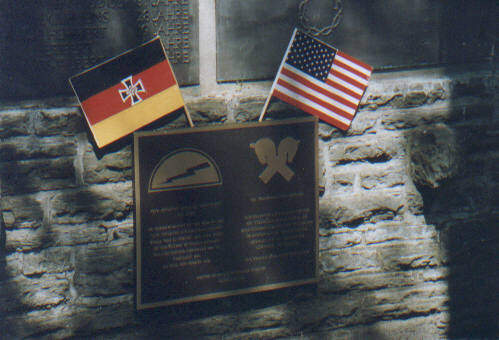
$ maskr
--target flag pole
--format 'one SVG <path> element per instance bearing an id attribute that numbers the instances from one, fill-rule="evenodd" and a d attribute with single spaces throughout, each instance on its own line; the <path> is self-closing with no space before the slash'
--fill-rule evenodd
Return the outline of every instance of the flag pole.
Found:
<path id="1" fill-rule="evenodd" d="M 283 67 L 288 54 L 294 40 L 297 30 L 296 28 L 295 28 L 285 53 L 284 57 L 281 62 L 278 72 L 275 78 L 266 101 L 262 110 L 258 122 L 262 122 L 265 113 L 267 109 L 274 90 L 280 74 Z"/>
<path id="2" fill-rule="evenodd" d="M 265 112 L 269 104 L 275 85 L 275 79 L 274 82 L 271 88 L 269 95 L 268 95 L 265 103 L 258 120 L 260 122 L 262 122 Z M 276 79 L 277 81 L 277 76 Z"/>
<path id="3" fill-rule="evenodd" d="M 184 103 L 184 108 L 186 117 L 188 121 L 188 123 L 191 128 L 195 126 L 194 125 L 189 112 L 186 105 Z"/>

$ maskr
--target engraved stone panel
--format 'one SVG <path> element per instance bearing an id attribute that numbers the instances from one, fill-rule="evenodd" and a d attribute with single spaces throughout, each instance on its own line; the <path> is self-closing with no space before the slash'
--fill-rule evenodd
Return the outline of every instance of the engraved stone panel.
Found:
<path id="1" fill-rule="evenodd" d="M 240 79 L 271 79 L 277 71 L 288 44 L 294 27 L 303 28 L 303 23 L 319 29 L 326 27 L 332 23 L 337 12 L 335 1 L 325 0 L 312 0 L 308 1 L 294 0 L 284 1 L 271 5 L 265 0 L 254 0 L 242 2 L 228 0 L 217 1 L 218 35 L 218 71 L 217 76 L 219 81 L 228 81 Z M 438 63 L 438 48 L 439 44 L 438 27 L 438 4 L 428 0 L 415 2 L 411 1 L 376 1 L 342 1 L 342 11 L 339 15 L 339 25 L 328 35 L 320 35 L 318 38 L 379 69 L 384 68 Z M 300 14 L 308 21 L 299 18 Z M 300 12 L 300 3 L 303 7 Z"/>
<path id="2" fill-rule="evenodd" d="M 493 28 L 497 26 L 497 6 L 490 0 L 472 4 L 464 1 L 448 2 L 440 2 L 428 0 L 391 0 L 338 1 L 328 0 L 289 0 L 272 2 L 264 0 L 249 0 L 243 1 L 217 0 L 217 80 L 221 82 L 256 79 L 273 79 L 283 57 L 294 27 L 302 28 L 307 27 L 324 28 L 332 23 L 338 10 L 335 4 L 341 3 L 341 12 L 339 16 L 339 25 L 328 35 L 320 35 L 318 38 L 351 55 L 379 69 L 388 69 L 467 61 L 467 62 L 487 59 L 493 44 Z M 469 23 L 480 22 L 480 27 Z M 463 52 L 466 56 L 463 61 Z"/>
<path id="3" fill-rule="evenodd" d="M 161 37 L 175 73 L 180 84 L 198 84 L 198 0 L 192 0 L 63 0 L 18 1 L 0 0 L 0 98 L 29 98 L 73 94 L 67 79 L 71 76 L 151 39 L 158 33 Z"/>
<path id="4" fill-rule="evenodd" d="M 270 79 L 275 75 L 290 39 L 293 29 L 297 24 L 297 17 L 299 0 L 274 1 L 258 0 L 237 1 L 227 0 L 218 0 L 216 4 L 217 26 L 217 81 L 247 80 L 260 79 Z"/>

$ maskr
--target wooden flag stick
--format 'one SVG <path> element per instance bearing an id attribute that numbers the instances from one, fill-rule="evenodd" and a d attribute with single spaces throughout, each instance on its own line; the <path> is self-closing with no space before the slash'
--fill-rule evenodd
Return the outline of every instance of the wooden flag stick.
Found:
<path id="1" fill-rule="evenodd" d="M 185 114 L 188 121 L 188 123 L 191 128 L 195 126 L 194 125 L 189 112 L 186 106 L 184 105 Z"/>
<path id="2" fill-rule="evenodd" d="M 263 118 L 270 101 L 275 85 L 275 80 L 274 83 L 271 88 L 270 92 L 267 98 L 263 108 L 262 110 L 258 121 L 261 122 L 262 122 Z"/>
<path id="3" fill-rule="evenodd" d="M 295 28 L 285 53 L 284 57 L 281 62 L 278 72 L 273 83 L 269 94 L 262 110 L 258 121 L 261 122 L 267 109 L 270 102 L 271 97 L 276 85 L 283 67 L 288 55 L 290 49 L 293 43 L 297 30 L 296 28 Z"/>

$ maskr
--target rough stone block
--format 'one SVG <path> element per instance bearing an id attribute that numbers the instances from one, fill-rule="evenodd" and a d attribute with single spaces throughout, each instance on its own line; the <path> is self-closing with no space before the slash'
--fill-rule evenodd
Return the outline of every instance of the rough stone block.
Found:
<path id="1" fill-rule="evenodd" d="M 447 272 L 443 267 L 438 268 L 409 270 L 405 271 L 385 272 L 364 271 L 340 272 L 332 274 L 320 274 L 319 290 L 324 294 L 336 292 L 355 291 L 355 290 L 376 292 L 376 290 L 391 288 L 415 286 L 416 285 L 424 285 L 428 282 L 445 282 L 448 276 Z"/>
<path id="2" fill-rule="evenodd" d="M 258 97 L 250 97 L 248 98 L 241 98 L 235 110 L 234 114 L 236 122 L 254 121 L 258 120 L 262 110 L 265 103 L 266 98 Z"/>
<path id="3" fill-rule="evenodd" d="M 98 158 L 93 149 L 93 148 L 88 147 L 83 156 L 83 179 L 85 184 L 93 184 L 114 182 L 127 181 L 131 181 L 132 177 L 132 157 L 131 146 L 126 146 L 126 147 L 116 152 L 106 154 L 102 158 Z"/>
<path id="4" fill-rule="evenodd" d="M 404 189 L 405 193 L 405 202 L 407 209 L 407 213 L 406 217 L 413 216 L 418 222 L 420 217 L 425 217 L 423 216 L 424 210 L 424 205 L 423 196 L 413 182 L 410 180 L 405 183 Z M 417 223 L 411 220 L 409 223 Z"/>
<path id="5" fill-rule="evenodd" d="M 73 328 L 68 326 L 74 313 L 73 309 L 63 304 L 60 304 L 52 308 L 33 309 L 32 311 L 20 314 L 11 314 L 0 320 L 0 326 L 2 330 L 2 336 L 9 338 L 24 338 L 45 336 L 56 339 L 63 339 L 73 335 Z"/>
<path id="6" fill-rule="evenodd" d="M 367 135 L 367 136 L 338 139 L 333 140 L 329 146 L 329 159 L 333 164 L 331 165 L 343 165 L 355 162 L 367 162 L 372 164 L 381 163 L 385 163 L 398 156 L 402 151 L 401 149 L 404 144 L 403 136 L 396 135 L 388 137 L 372 136 Z"/>
<path id="7" fill-rule="evenodd" d="M 319 140 L 324 142 L 325 143 L 329 142 L 332 138 L 339 138 L 343 137 L 342 131 L 341 133 L 340 130 L 333 126 L 319 120 L 318 128 L 318 132 Z"/>
<path id="8" fill-rule="evenodd" d="M 354 272 L 359 273 L 373 271 L 380 271 L 382 265 L 381 260 L 377 255 L 376 250 L 369 248 L 354 247 L 350 248 L 346 248 L 337 250 L 325 251 L 321 251 L 319 258 L 320 271 L 324 273 L 323 275 L 331 275 L 342 272 Z"/>
<path id="9" fill-rule="evenodd" d="M 103 303 L 93 307 L 75 306 L 71 320 L 72 328 L 71 326 L 72 335 L 86 338 L 93 337 L 101 332 L 105 332 L 110 330 L 133 326 L 137 324 L 136 314 L 133 309 L 133 305 L 130 300 L 131 296 L 127 296 L 125 301 L 109 304 Z M 100 300 L 104 302 L 105 298 Z M 154 336 L 158 336 L 157 332 Z"/>
<path id="10" fill-rule="evenodd" d="M 427 202 L 425 209 L 426 216 L 428 223 L 443 224 L 449 221 L 453 221 L 465 219 L 473 220 L 473 217 L 477 217 L 484 214 L 487 216 L 491 210 L 497 206 L 494 202 L 496 202 L 498 197 L 498 184 L 491 183 L 491 179 L 487 176 L 466 177 L 468 178 L 457 177 L 448 181 L 435 191 L 430 192 L 426 194 L 427 199 L 434 199 L 430 202 Z"/>
<path id="11" fill-rule="evenodd" d="M 364 223 L 375 222 L 383 220 L 392 220 L 396 218 L 403 209 L 404 205 L 397 193 L 391 194 L 387 192 L 383 192 L 378 194 L 374 193 L 367 193 L 347 195 L 342 196 L 342 200 L 331 200 L 323 201 L 320 207 L 320 212 L 323 228 L 343 226 L 352 227 L 356 227 Z"/>
<path id="12" fill-rule="evenodd" d="M 15 194 L 75 187 L 76 187 L 74 161 L 73 157 L 62 157 L 54 159 L 45 159 L 23 160 L 9 162 L 0 168 L 0 180 L 2 183 L 2 192 L 10 194 Z"/>
<path id="13" fill-rule="evenodd" d="M 356 174 L 351 172 L 334 172 L 330 173 L 326 180 L 326 190 L 328 195 L 344 194 L 348 193 L 352 193 L 354 189 Z"/>
<path id="14" fill-rule="evenodd" d="M 24 308 L 35 309 L 47 309 L 61 304 L 66 298 L 69 285 L 67 278 L 60 274 L 45 274 L 38 278 L 28 278 L 21 276 L 15 278 L 11 283 L 15 286 L 16 294 L 15 298 Z"/>
<path id="15" fill-rule="evenodd" d="M 384 244 L 374 245 L 367 248 L 374 248 L 376 255 L 381 261 L 381 266 L 384 271 L 390 271 L 416 269 L 431 268 L 441 265 L 439 258 L 440 258 L 440 249 L 437 243 L 430 240 L 418 240 L 420 241 L 400 242 L 392 242 Z"/>
<path id="16" fill-rule="evenodd" d="M 24 251 L 43 247 L 64 246 L 70 246 L 79 244 L 83 244 L 106 241 L 108 236 L 105 228 L 100 226 L 76 225 L 45 225 L 36 229 L 18 229 L 6 231 L 6 249 L 11 250 L 21 249 Z"/>
<path id="17" fill-rule="evenodd" d="M 49 198 L 49 195 L 37 194 L 30 195 L 10 196 L 4 194 L 0 202 L 2 210 L 2 214 L 3 220 L 7 229 L 20 228 L 37 228 L 41 226 L 44 219 L 46 208 L 46 203 Z"/>
<path id="18" fill-rule="evenodd" d="M 8 110 L 0 110 L 0 135 L 1 139 L 16 136 L 26 136 L 31 134 L 32 130 L 32 123 L 30 119 L 30 115 L 34 114 L 30 110 L 16 109 L 12 109 Z"/>
<path id="19" fill-rule="evenodd" d="M 390 109 L 382 110 L 380 119 L 383 127 L 388 130 L 395 130 L 415 127 L 431 123 L 435 123 L 444 122 L 449 120 L 451 108 L 449 102 L 439 102 L 432 105 L 428 105 L 423 107 L 404 109 L 396 110 Z"/>
<path id="20" fill-rule="evenodd" d="M 39 158 L 55 158 L 63 156 L 74 156 L 76 153 L 76 146 L 74 138 L 55 137 L 41 138 L 23 136 L 4 139 L 0 145 L 0 161 L 4 166 L 8 166 L 9 161 L 25 160 Z"/>
<path id="21" fill-rule="evenodd" d="M 285 102 L 279 100 L 275 98 L 271 99 L 264 118 L 271 119 L 281 119 L 292 118 L 305 117 L 309 116 L 309 114 L 301 110 L 296 107 Z"/>
<path id="22" fill-rule="evenodd" d="M 0 272 L 0 282 L 16 276 L 22 274 L 22 267 L 23 265 L 22 260 L 23 252 L 15 252 L 13 253 L 4 253 L 4 258 L 2 263 L 0 263 L 2 272 Z"/>
<path id="23" fill-rule="evenodd" d="M 107 273 L 90 273 L 78 272 L 74 277 L 74 288 L 78 297 L 97 297 L 102 296 L 106 297 L 127 294 L 132 294 L 134 289 L 134 282 L 132 264 L 130 262 L 128 267 L 110 271 Z"/>
<path id="24" fill-rule="evenodd" d="M 379 190 L 388 188 L 392 188 L 405 185 L 405 184 L 409 179 L 407 175 L 403 166 L 399 162 L 398 166 L 392 165 L 385 167 L 369 167 L 368 171 L 364 171 L 360 173 L 360 184 L 361 188 L 368 190 L 374 189 Z"/>
<path id="25" fill-rule="evenodd" d="M 64 273 L 73 270 L 72 256 L 73 252 L 70 247 L 49 247 L 51 248 L 42 249 L 38 251 L 26 252 L 16 252 L 9 254 L 5 257 L 5 276 L 3 279 L 13 278 L 22 275 L 32 278 L 40 277 L 44 274 L 53 274 Z"/>
<path id="26" fill-rule="evenodd" d="M 271 307 L 247 312 L 240 315 L 238 322 L 238 328 L 243 330 L 247 330 L 257 328 L 272 328 L 281 326 L 286 324 L 294 318 L 294 313 L 289 310 L 288 306 L 284 305 L 279 305 Z"/>
<path id="27" fill-rule="evenodd" d="M 219 98 L 209 98 L 207 99 L 199 100 L 195 100 L 189 101 L 187 106 L 192 118 L 194 122 L 222 122 L 226 120 L 227 116 L 227 105 L 225 99 Z"/>
<path id="28" fill-rule="evenodd" d="M 443 181 L 447 180 L 457 173 L 460 161 L 459 148 L 456 133 L 444 124 L 438 124 L 434 125 L 420 127 L 409 131 L 407 139 L 407 151 L 410 159 L 409 166 L 410 175 L 415 183 L 435 188 L 439 186 Z"/>
<path id="29" fill-rule="evenodd" d="M 360 339 L 381 339 L 388 340 L 411 339 L 427 339 L 429 334 L 435 335 L 435 338 L 447 338 L 445 330 L 449 317 L 444 313 L 437 313 L 426 316 L 415 316 L 409 319 L 395 320 L 379 320 L 369 325 L 354 326 L 346 328 L 334 329 L 320 333 L 313 333 L 304 335 L 306 339 Z M 296 337 L 289 340 L 300 340 L 300 337 Z"/>
<path id="30" fill-rule="evenodd" d="M 126 303 L 127 305 L 132 306 L 134 302 L 134 293 L 125 294 L 106 296 L 88 296 L 90 297 L 82 296 L 78 296 L 74 301 L 74 305 L 78 308 L 86 309 L 89 308 L 96 308 L 104 306 L 118 306 L 125 307 Z"/>
<path id="31" fill-rule="evenodd" d="M 378 129 L 377 127 L 379 119 L 379 112 L 374 111 L 365 109 L 359 109 L 354 118 L 349 129 L 345 132 L 349 135 L 361 135 L 367 133 L 376 133 Z"/>
<path id="32" fill-rule="evenodd" d="M 63 108 L 41 109 L 38 113 L 37 119 L 34 122 L 34 132 L 40 136 L 52 136 L 57 135 L 72 136 L 85 131 L 86 127 L 85 119 L 79 108 L 75 107 L 61 107 Z"/>
<path id="33" fill-rule="evenodd" d="M 133 240 L 118 240 L 110 242 L 90 244 L 76 247 L 75 252 L 75 269 L 77 273 L 96 274 L 108 274 L 119 270 L 132 268 L 133 264 Z"/>
<path id="34" fill-rule="evenodd" d="M 432 240 L 437 238 L 438 236 L 437 232 L 434 226 L 422 225 L 411 225 L 404 222 L 392 221 L 387 222 L 381 222 L 374 224 L 367 224 L 363 233 L 367 245 L 372 244 L 377 244 L 395 241 Z"/>
<path id="35" fill-rule="evenodd" d="M 365 296 L 353 290 L 347 294 L 319 294 L 313 298 L 308 299 L 295 306 L 296 310 L 297 316 L 294 326 L 298 329 L 306 329 L 310 332 L 313 331 L 342 328 L 351 324 L 355 324 L 358 320 L 357 316 L 359 309 L 364 308 L 363 300 Z"/>
<path id="36" fill-rule="evenodd" d="M 494 104 L 489 100 L 484 100 L 483 98 L 469 97 L 451 100 L 441 101 L 420 107 L 414 108 L 405 108 L 397 110 L 382 110 L 381 123 L 384 128 L 389 130 L 402 129 L 416 127 L 434 123 L 449 123 L 464 122 L 476 119 L 485 119 L 489 118 L 494 110 Z"/>
<path id="37" fill-rule="evenodd" d="M 44 245 L 44 237 L 45 233 L 40 228 L 36 229 L 26 229 L 6 230 L 6 242 L 5 247 L 7 251 L 13 251 L 18 250 L 23 251 L 27 251 L 40 248 Z"/>
<path id="38" fill-rule="evenodd" d="M 53 274 L 54 273 L 64 273 L 73 270 L 74 265 L 73 262 L 73 256 L 74 250 L 70 247 L 50 247 L 48 248 L 22 254 L 22 274 L 29 277 L 33 276 L 35 277 L 47 273 Z"/>
<path id="39" fill-rule="evenodd" d="M 359 230 L 352 230 L 348 228 L 332 228 L 328 229 L 320 229 L 319 234 L 320 235 L 319 242 L 319 247 L 320 251 L 324 251 L 340 249 L 356 246 L 363 244 L 363 236 L 364 232 Z"/>
<path id="40" fill-rule="evenodd" d="M 415 269 L 416 268 L 430 268 L 439 265 L 439 248 L 434 242 L 428 241 L 422 241 L 400 242 L 391 241 L 386 243 L 373 245 L 366 247 L 353 247 L 336 250 L 324 251 L 320 252 L 320 261 L 321 271 L 330 274 L 342 272 L 357 272 L 361 273 L 372 272 L 384 272 Z"/>
<path id="41" fill-rule="evenodd" d="M 131 213 L 132 205 L 132 193 L 131 182 L 121 182 L 102 185 L 95 185 L 75 190 L 69 190 L 56 194 L 51 205 L 53 222 L 59 224 L 81 224 L 99 220 L 121 220 L 127 217 Z"/>

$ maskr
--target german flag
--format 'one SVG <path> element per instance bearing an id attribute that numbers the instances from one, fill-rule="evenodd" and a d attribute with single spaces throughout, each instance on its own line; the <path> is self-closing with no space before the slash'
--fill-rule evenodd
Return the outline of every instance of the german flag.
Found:
<path id="1" fill-rule="evenodd" d="M 160 39 L 159 37 L 68 79 L 78 99 L 88 124 L 98 147 L 101 148 L 166 115 L 185 106 L 183 98 Z M 190 125 L 193 126 L 189 113 L 185 110 Z"/>

